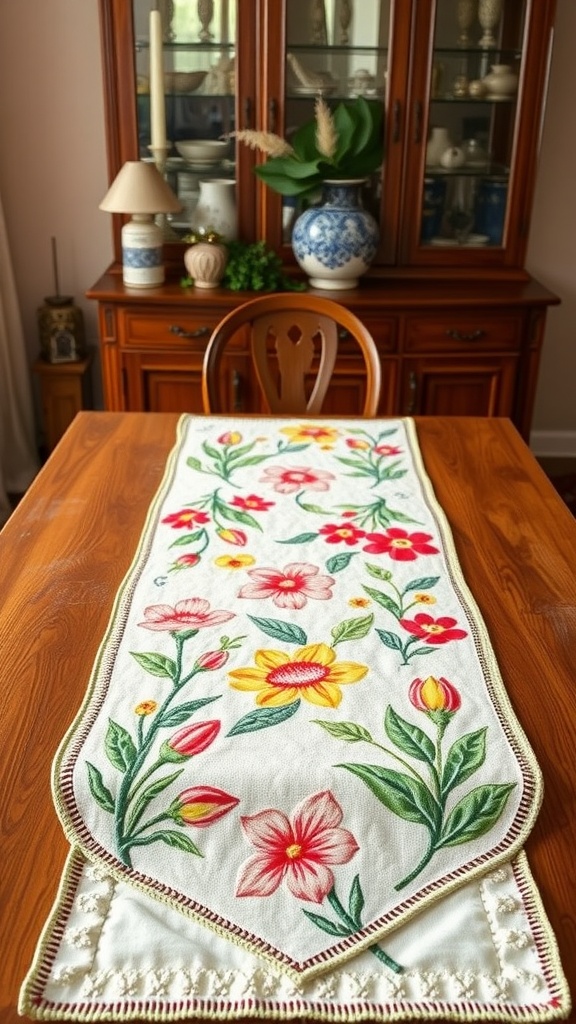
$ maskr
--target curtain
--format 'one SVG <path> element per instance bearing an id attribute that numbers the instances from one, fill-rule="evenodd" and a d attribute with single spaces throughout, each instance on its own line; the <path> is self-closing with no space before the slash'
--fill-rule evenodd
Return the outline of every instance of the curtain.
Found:
<path id="1" fill-rule="evenodd" d="M 0 527 L 6 520 L 10 512 L 8 493 L 24 493 L 40 467 L 36 447 L 32 394 L 23 331 L 14 278 L 2 203 L 0 197 Z"/>

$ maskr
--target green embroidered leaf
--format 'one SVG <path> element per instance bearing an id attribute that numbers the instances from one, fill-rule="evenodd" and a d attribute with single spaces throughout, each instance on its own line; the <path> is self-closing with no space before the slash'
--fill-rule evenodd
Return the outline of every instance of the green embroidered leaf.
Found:
<path id="1" fill-rule="evenodd" d="M 355 875 L 350 891 L 349 902 L 349 906 L 348 911 L 351 918 L 355 921 L 358 928 L 361 927 L 361 919 L 365 901 L 359 879 L 359 875 Z"/>
<path id="2" fill-rule="evenodd" d="M 266 460 L 269 456 L 265 454 L 260 455 L 256 455 L 243 459 L 231 468 L 231 470 L 236 470 L 247 466 L 256 465 Z"/>
<path id="3" fill-rule="evenodd" d="M 199 709 L 212 702 L 219 699 L 221 695 L 204 698 L 182 704 L 167 711 L 157 723 L 163 727 L 173 727 L 187 722 L 192 715 Z"/>
<path id="4" fill-rule="evenodd" d="M 343 464 L 363 471 L 364 476 L 367 471 L 366 463 L 357 458 L 347 457 L 337 457 L 337 461 Z M 374 472 L 372 468 L 368 467 L 368 475 L 370 475 Z"/>
<path id="5" fill-rule="evenodd" d="M 186 463 L 188 467 L 198 471 L 203 471 L 202 463 L 199 459 L 190 456 L 186 459 Z"/>
<path id="6" fill-rule="evenodd" d="M 141 818 L 149 803 L 181 775 L 184 769 L 181 768 L 170 775 L 159 779 L 146 788 L 139 796 L 134 806 L 131 810 L 127 826 L 127 832 L 132 831 Z M 126 839 L 129 841 L 129 834 Z"/>
<path id="7" fill-rule="evenodd" d="M 216 461 L 221 461 L 222 456 L 222 452 L 218 450 L 213 448 L 206 440 L 202 444 L 202 448 L 207 455 Z"/>
<path id="8" fill-rule="evenodd" d="M 297 700 L 287 705 L 281 707 L 271 708 L 259 708 L 251 712 L 239 720 L 227 734 L 228 737 L 256 731 L 271 727 L 280 724 L 293 716 L 298 709 L 301 703 L 300 699 Z"/>
<path id="9" fill-rule="evenodd" d="M 105 739 L 105 750 L 108 757 L 112 764 L 123 773 L 132 766 L 136 757 L 137 751 L 130 735 L 126 729 L 117 723 L 110 719 Z"/>
<path id="10" fill-rule="evenodd" d="M 490 784 L 481 786 L 473 790 L 462 799 L 453 809 L 445 823 L 439 841 L 436 845 L 437 849 L 446 846 L 456 846 L 477 838 L 490 830 L 501 815 L 511 792 L 516 786 L 512 784 Z"/>
<path id="11" fill-rule="evenodd" d="M 430 831 L 435 832 L 438 822 L 439 809 L 431 793 L 422 781 L 405 774 L 376 765 L 348 763 L 337 765 L 346 769 L 360 778 L 383 805 L 389 810 L 403 819 L 425 825 Z"/>
<path id="12" fill-rule="evenodd" d="M 288 643 L 303 645 L 307 644 L 307 635 L 301 627 L 296 624 L 279 620 L 268 618 L 264 618 L 248 615 L 249 619 L 266 634 L 278 640 Z"/>
<path id="13" fill-rule="evenodd" d="M 200 538 L 206 531 L 202 529 L 181 536 L 170 544 L 169 548 L 187 545 L 194 542 Z"/>
<path id="14" fill-rule="evenodd" d="M 428 648 L 421 647 L 423 648 L 418 648 L 410 652 L 410 656 L 418 655 L 421 656 L 428 655 L 435 652 L 433 647 L 426 647 Z"/>
<path id="15" fill-rule="evenodd" d="M 363 741 L 372 742 L 373 739 L 369 731 L 362 726 L 352 722 L 334 722 L 323 720 L 312 720 L 312 722 L 319 725 L 335 738 L 344 740 L 348 742 L 359 742 Z"/>
<path id="16" fill-rule="evenodd" d="M 389 581 L 392 577 L 392 573 L 388 570 L 383 569 L 379 566 L 369 563 L 365 563 L 365 567 L 368 572 L 372 577 L 380 579 L 385 581 Z"/>
<path id="17" fill-rule="evenodd" d="M 374 617 L 371 613 L 365 616 L 344 620 L 331 630 L 331 635 L 333 639 L 332 647 L 339 643 L 351 640 L 356 640 L 365 637 L 372 627 Z"/>
<path id="18" fill-rule="evenodd" d="M 328 559 L 326 563 L 326 567 L 329 572 L 335 573 L 343 570 L 347 567 L 354 556 L 358 552 L 342 552 Z"/>
<path id="19" fill-rule="evenodd" d="M 323 931 L 331 935 L 341 937 L 347 936 L 351 934 L 350 929 L 341 924 L 333 922 L 322 916 L 306 910 L 302 908 L 305 915 L 308 919 Z"/>
<path id="20" fill-rule="evenodd" d="M 158 840 L 162 841 L 171 847 L 202 857 L 203 855 L 193 842 L 184 834 L 170 830 L 163 830 L 153 834 L 150 838 L 151 841 Z"/>
<path id="21" fill-rule="evenodd" d="M 280 445 L 278 447 L 278 452 L 289 453 L 293 453 L 305 450 L 310 447 L 310 443 L 303 443 L 297 444 L 289 443 L 284 446 Z"/>
<path id="22" fill-rule="evenodd" d="M 400 637 L 386 630 L 376 629 L 376 632 L 380 638 L 383 644 L 389 648 L 399 651 L 403 649 Z"/>
<path id="23" fill-rule="evenodd" d="M 252 515 L 245 511 L 233 508 L 222 503 L 219 507 L 219 511 L 222 517 L 230 521 L 237 522 L 250 526 L 261 531 L 262 529 L 261 525 Z"/>
<path id="24" fill-rule="evenodd" d="M 298 502 L 299 505 L 303 510 L 308 512 L 322 514 L 322 515 L 329 514 L 323 508 L 317 505 L 300 502 Z"/>
<path id="25" fill-rule="evenodd" d="M 433 588 L 438 582 L 440 578 L 439 576 L 434 576 L 430 577 L 423 577 L 415 580 L 407 584 L 404 589 L 404 593 L 415 590 L 427 590 Z"/>
<path id="26" fill-rule="evenodd" d="M 486 727 L 477 731 L 469 733 L 457 739 L 448 751 L 445 762 L 441 783 L 442 794 L 446 796 L 453 788 L 466 780 L 484 763 L 486 742 Z"/>
<path id="27" fill-rule="evenodd" d="M 98 804 L 106 811 L 114 814 L 115 808 L 115 802 L 110 792 L 104 784 L 101 772 L 93 765 L 89 762 L 87 762 L 89 784 L 90 792 Z"/>
<path id="28" fill-rule="evenodd" d="M 407 721 L 395 712 L 392 707 L 388 706 L 385 716 L 385 731 L 392 743 L 406 754 L 430 765 L 434 765 L 436 752 L 434 744 L 423 730 Z"/>
<path id="29" fill-rule="evenodd" d="M 391 613 L 398 619 L 401 617 L 402 612 L 398 604 L 389 596 L 375 589 L 363 585 L 363 590 L 375 601 Z"/>
<path id="30" fill-rule="evenodd" d="M 253 449 L 256 443 L 254 440 L 253 442 L 235 447 L 229 449 L 226 454 L 227 460 L 229 465 L 246 455 Z"/>
<path id="31" fill-rule="evenodd" d="M 153 676 L 165 678 L 175 679 L 177 674 L 177 667 L 175 662 L 171 659 L 155 652 L 138 652 L 130 651 L 132 657 L 136 660 L 138 664 Z"/>
<path id="32" fill-rule="evenodd" d="M 289 539 L 281 540 L 277 541 L 277 543 L 290 544 L 299 544 L 308 543 L 314 540 L 318 537 L 318 533 L 313 533 L 304 533 L 296 536 Z"/>

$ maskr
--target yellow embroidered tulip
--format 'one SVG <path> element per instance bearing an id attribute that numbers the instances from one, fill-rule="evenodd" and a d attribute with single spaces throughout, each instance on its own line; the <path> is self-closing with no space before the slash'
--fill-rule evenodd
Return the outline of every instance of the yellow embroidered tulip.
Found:
<path id="1" fill-rule="evenodd" d="M 340 686 L 360 681 L 367 674 L 368 666 L 353 662 L 337 662 L 334 650 L 324 643 L 306 645 L 295 652 L 292 656 L 277 650 L 257 650 L 254 655 L 255 666 L 232 670 L 229 674 L 230 685 L 237 690 L 256 692 L 256 704 L 266 707 L 277 707 L 291 704 L 300 697 L 317 706 L 336 708 L 340 704 L 342 697 Z"/>

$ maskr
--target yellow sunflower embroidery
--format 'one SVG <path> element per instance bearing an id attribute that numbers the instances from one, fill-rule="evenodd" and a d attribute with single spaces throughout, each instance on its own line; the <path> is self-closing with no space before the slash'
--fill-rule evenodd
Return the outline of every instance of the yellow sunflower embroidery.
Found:
<path id="1" fill-rule="evenodd" d="M 280 651 L 267 649 L 257 650 L 254 655 L 255 666 L 232 670 L 229 674 L 230 685 L 237 690 L 255 692 L 257 705 L 267 707 L 278 707 L 292 703 L 300 697 L 315 705 L 336 708 L 342 700 L 341 686 L 359 681 L 367 674 L 368 666 L 353 662 L 337 662 L 334 650 L 324 643 L 307 645 L 295 651 L 292 656 Z"/>
<path id="2" fill-rule="evenodd" d="M 291 442 L 296 443 L 314 442 L 319 444 L 322 448 L 330 446 L 334 443 L 340 434 L 340 430 L 319 424 L 301 424 L 300 426 L 294 427 L 287 427 L 281 428 L 280 432 L 286 434 Z"/>

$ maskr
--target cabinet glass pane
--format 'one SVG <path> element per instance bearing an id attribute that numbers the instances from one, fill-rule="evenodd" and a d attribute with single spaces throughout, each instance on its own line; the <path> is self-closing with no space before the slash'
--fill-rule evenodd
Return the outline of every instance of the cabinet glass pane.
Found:
<path id="1" fill-rule="evenodd" d="M 199 197 L 200 180 L 235 177 L 235 150 L 232 142 L 216 154 L 198 147 L 181 154 L 178 146 L 183 143 L 220 140 L 235 128 L 236 69 L 235 64 L 237 13 L 236 0 L 159 0 L 162 25 L 162 59 L 164 74 L 163 82 L 167 151 L 163 172 L 183 205 L 183 212 L 169 216 L 170 225 L 178 237 L 190 231 L 190 222 Z M 133 0 L 139 152 L 142 159 L 151 161 L 150 28 L 150 0 Z"/>
<path id="2" fill-rule="evenodd" d="M 429 130 L 427 147 L 420 242 L 427 246 L 498 247 L 504 245 L 510 174 L 513 167 L 526 15 L 526 0 L 437 0 L 430 78 Z"/>
<path id="3" fill-rule="evenodd" d="M 286 27 L 285 121 L 287 139 L 301 125 L 313 119 L 316 96 L 323 96 L 330 107 L 334 107 L 341 101 L 361 95 L 378 102 L 385 102 L 391 15 L 391 0 L 286 0 Z M 363 204 L 378 218 L 382 183 L 380 175 L 374 175 L 364 188 Z M 300 208 L 293 198 L 283 198 L 283 239 L 289 243 L 292 223 Z"/>

